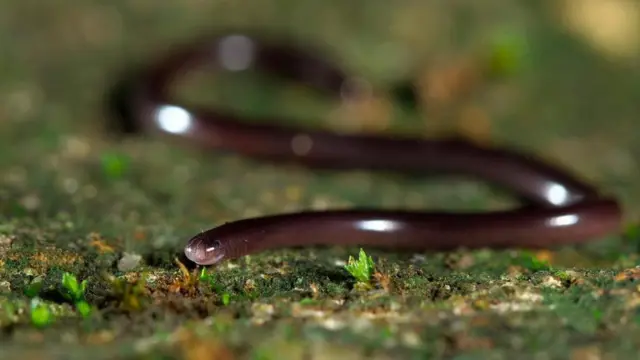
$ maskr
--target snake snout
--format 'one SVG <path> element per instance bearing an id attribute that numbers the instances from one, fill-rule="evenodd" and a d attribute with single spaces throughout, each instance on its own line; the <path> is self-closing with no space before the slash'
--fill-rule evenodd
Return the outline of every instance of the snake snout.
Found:
<path id="1" fill-rule="evenodd" d="M 224 258 L 224 250 L 223 252 L 219 241 L 215 240 L 211 246 L 211 239 L 210 239 L 202 234 L 199 234 L 188 241 L 188 242 L 184 249 L 185 256 L 190 260 L 199 265 L 212 265 L 220 261 Z"/>

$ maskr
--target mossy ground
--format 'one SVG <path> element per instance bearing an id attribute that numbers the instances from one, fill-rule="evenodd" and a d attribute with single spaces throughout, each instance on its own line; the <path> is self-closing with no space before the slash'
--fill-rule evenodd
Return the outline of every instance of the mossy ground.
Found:
<path id="1" fill-rule="evenodd" d="M 198 270 L 184 269 L 176 262 L 186 239 L 195 232 L 238 218 L 305 208 L 345 207 L 353 205 L 466 208 L 500 207 L 509 204 L 509 198 L 484 184 L 355 171 L 333 172 L 256 162 L 229 154 L 205 154 L 161 139 L 143 138 L 118 139 L 105 133 L 104 91 L 119 70 L 144 62 L 173 43 L 224 27 L 263 27 L 328 44 L 349 67 L 384 86 L 411 73 L 407 69 L 429 69 L 435 78 L 469 62 L 487 46 L 485 39 L 505 33 L 527 39 L 521 70 L 452 105 L 444 97 L 426 106 L 427 119 L 382 99 L 346 109 L 315 100 L 298 87 L 255 85 L 242 79 L 218 78 L 208 97 L 194 91 L 212 78 L 203 78 L 185 94 L 257 114 L 287 113 L 305 125 L 339 126 L 354 120 L 363 131 L 389 130 L 430 136 L 443 129 L 464 131 L 480 140 L 521 147 L 564 164 L 622 199 L 630 226 L 638 213 L 638 116 L 639 75 L 633 61 L 610 61 L 560 25 L 551 8 L 510 1 L 463 2 L 457 8 L 446 2 L 304 2 L 140 1 L 106 3 L 18 2 L 4 4 L 0 14 L 2 44 L 0 197 L 0 358 L 121 358 L 250 359 L 427 358 L 636 358 L 640 344 L 640 280 L 638 236 L 633 231 L 585 246 L 544 251 L 461 251 L 436 254 L 397 254 L 366 248 L 377 266 L 370 289 L 361 288 L 343 267 L 350 255 L 357 256 L 358 248 L 286 249 L 244 258 L 210 270 L 208 279 L 200 281 Z M 87 282 L 86 299 L 95 311 L 83 319 L 64 295 L 61 280 L 66 271 Z M 33 324 L 31 304 L 35 296 L 48 308 L 53 322 L 41 328 Z"/>

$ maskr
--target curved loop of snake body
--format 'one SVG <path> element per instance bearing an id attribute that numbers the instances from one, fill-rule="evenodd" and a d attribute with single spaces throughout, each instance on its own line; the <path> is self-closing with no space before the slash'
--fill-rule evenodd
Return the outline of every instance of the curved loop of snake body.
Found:
<path id="1" fill-rule="evenodd" d="M 559 169 L 527 155 L 501 149 L 482 147 L 461 139 L 432 140 L 339 134 L 323 131 L 304 131 L 271 124 L 251 124 L 240 116 L 225 112 L 188 106 L 174 102 L 169 94 L 169 87 L 178 76 L 199 65 L 206 64 L 224 71 L 258 70 L 299 82 L 337 96 L 342 93 L 349 76 L 322 59 L 295 47 L 265 42 L 246 34 L 230 33 L 191 45 L 171 53 L 160 61 L 131 78 L 132 85 L 127 100 L 132 122 L 128 126 L 185 139 L 193 145 L 205 148 L 231 151 L 251 157 L 281 161 L 294 161 L 301 164 L 320 167 L 379 169 L 410 172 L 453 173 L 475 177 L 505 187 L 524 200 L 526 205 L 511 210 L 475 213 L 463 213 L 369 209 L 307 211 L 238 220 L 197 234 L 187 242 L 184 251 L 187 258 L 200 265 L 212 265 L 224 260 L 279 247 L 309 245 L 360 245 L 419 251 L 490 247 L 494 248 L 517 247 L 536 248 L 589 241 L 619 230 L 621 219 L 621 208 L 615 199 L 602 195 L 594 188 Z M 305 144 L 303 152 L 292 145 L 302 140 Z"/>

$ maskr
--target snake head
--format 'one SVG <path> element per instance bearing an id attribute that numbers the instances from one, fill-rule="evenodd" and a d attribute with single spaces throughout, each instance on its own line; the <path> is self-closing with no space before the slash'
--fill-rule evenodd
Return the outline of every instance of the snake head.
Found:
<path id="1" fill-rule="evenodd" d="M 197 235 L 190 239 L 184 249 L 185 256 L 190 260 L 199 265 L 213 265 L 221 261 L 225 256 L 224 248 L 219 240 L 213 239 L 205 232 Z"/>

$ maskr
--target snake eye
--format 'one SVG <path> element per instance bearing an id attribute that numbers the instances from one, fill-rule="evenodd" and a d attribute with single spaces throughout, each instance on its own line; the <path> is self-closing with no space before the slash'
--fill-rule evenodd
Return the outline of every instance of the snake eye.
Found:
<path id="1" fill-rule="evenodd" d="M 211 265 L 217 263 L 225 257 L 225 253 L 221 241 L 216 240 L 210 244 L 212 245 L 207 246 L 205 250 L 206 254 L 206 265 Z"/>
<path id="2" fill-rule="evenodd" d="M 219 240 L 215 240 L 211 245 L 207 247 L 207 251 L 215 251 L 220 249 L 222 245 L 220 241 Z"/>

